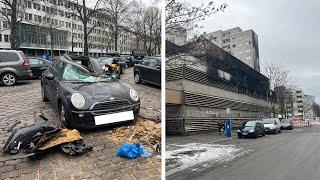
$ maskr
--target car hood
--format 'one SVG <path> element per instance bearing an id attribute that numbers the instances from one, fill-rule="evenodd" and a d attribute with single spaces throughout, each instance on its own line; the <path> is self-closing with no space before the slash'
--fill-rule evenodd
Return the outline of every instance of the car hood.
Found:
<path id="1" fill-rule="evenodd" d="M 273 124 L 264 124 L 264 127 L 267 128 L 275 128 L 275 125 Z"/>
<path id="2" fill-rule="evenodd" d="M 79 92 L 83 94 L 86 97 L 93 100 L 101 101 L 117 99 L 127 99 L 125 98 L 131 99 L 130 96 L 130 89 L 132 89 L 132 87 L 127 84 L 118 81 L 116 82 L 106 82 L 86 83 L 71 83 L 67 82 L 66 84 L 75 92 Z"/>

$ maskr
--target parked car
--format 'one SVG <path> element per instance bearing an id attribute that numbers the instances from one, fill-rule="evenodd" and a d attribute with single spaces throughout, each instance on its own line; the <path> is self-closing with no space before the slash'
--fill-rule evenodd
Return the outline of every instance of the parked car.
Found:
<path id="1" fill-rule="evenodd" d="M 53 107 L 58 110 L 61 123 L 68 128 L 91 128 L 135 120 L 139 113 L 140 105 L 140 100 L 137 92 L 128 84 L 118 81 L 116 77 L 106 75 L 101 67 L 97 66 L 97 70 L 91 71 L 86 67 L 76 62 L 68 56 L 64 55 L 64 56 L 54 58 L 51 65 L 48 70 L 44 71 L 41 83 L 42 100 L 45 102 L 50 101 Z M 98 64 L 97 60 L 89 58 L 91 62 L 96 61 L 95 63 Z"/>
<path id="2" fill-rule="evenodd" d="M 98 60 L 100 64 L 102 67 L 108 65 L 114 64 L 118 64 L 119 65 L 120 73 L 123 74 L 124 74 L 127 66 L 125 60 L 123 58 L 115 56 L 101 56 L 103 57 L 99 57 Z"/>
<path id="3" fill-rule="evenodd" d="M 51 63 L 51 62 L 45 59 L 37 57 L 28 57 L 29 63 L 30 63 L 30 67 L 32 71 L 33 75 L 33 78 L 41 78 L 41 76 L 43 72 L 43 71 L 47 70 Z"/>
<path id="4" fill-rule="evenodd" d="M 14 85 L 20 80 L 31 79 L 33 75 L 30 66 L 29 62 L 25 55 L 22 51 L 12 50 L 0 50 L 0 83 L 6 86 L 10 86 Z"/>
<path id="5" fill-rule="evenodd" d="M 145 57 L 139 64 L 135 64 L 134 67 L 134 80 L 137 84 L 145 82 L 160 86 L 161 86 L 161 58 L 155 57 Z"/>
<path id="6" fill-rule="evenodd" d="M 293 128 L 293 124 L 292 119 L 283 119 L 281 122 L 281 129 L 292 130 Z"/>
<path id="7" fill-rule="evenodd" d="M 281 123 L 279 119 L 280 118 L 267 118 L 262 120 L 264 125 L 265 131 L 267 133 L 281 133 Z"/>
<path id="8" fill-rule="evenodd" d="M 239 138 L 246 137 L 252 137 L 256 138 L 261 135 L 261 136 L 265 136 L 264 126 L 262 122 L 257 120 L 250 120 L 246 121 L 243 121 L 245 122 L 241 123 L 237 131 L 238 135 Z"/>
<path id="9" fill-rule="evenodd" d="M 138 60 L 133 57 L 134 56 L 128 55 L 121 55 L 121 57 L 127 60 L 126 62 L 128 66 L 128 67 L 132 67 L 136 64 L 137 64 L 142 60 Z"/>

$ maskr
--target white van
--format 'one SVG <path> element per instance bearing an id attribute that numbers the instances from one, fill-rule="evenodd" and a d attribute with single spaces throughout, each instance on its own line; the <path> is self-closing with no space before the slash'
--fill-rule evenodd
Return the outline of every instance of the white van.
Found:
<path id="1" fill-rule="evenodd" d="M 281 133 L 281 123 L 279 119 L 280 118 L 267 118 L 262 120 L 264 125 L 265 133 Z"/>

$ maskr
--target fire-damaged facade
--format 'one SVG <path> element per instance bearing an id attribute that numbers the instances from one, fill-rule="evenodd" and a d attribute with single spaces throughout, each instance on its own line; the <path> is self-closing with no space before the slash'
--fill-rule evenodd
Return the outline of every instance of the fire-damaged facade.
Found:
<path id="1" fill-rule="evenodd" d="M 220 120 L 232 119 L 234 125 L 239 123 L 241 120 L 262 118 L 274 116 L 276 95 L 269 87 L 269 79 L 230 54 L 204 38 L 197 39 L 199 40 L 180 46 L 167 41 L 166 45 L 166 133 L 187 133 L 192 132 L 217 130 L 217 122 Z"/>

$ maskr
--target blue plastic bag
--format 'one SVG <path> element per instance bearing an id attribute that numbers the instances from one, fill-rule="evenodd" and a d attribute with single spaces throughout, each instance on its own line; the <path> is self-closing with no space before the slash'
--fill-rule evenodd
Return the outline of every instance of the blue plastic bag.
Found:
<path id="1" fill-rule="evenodd" d="M 116 157 L 127 157 L 131 159 L 134 159 L 140 157 L 150 157 L 151 155 L 150 153 L 141 146 L 137 143 L 135 144 L 126 144 L 122 145 L 116 154 Z"/>

